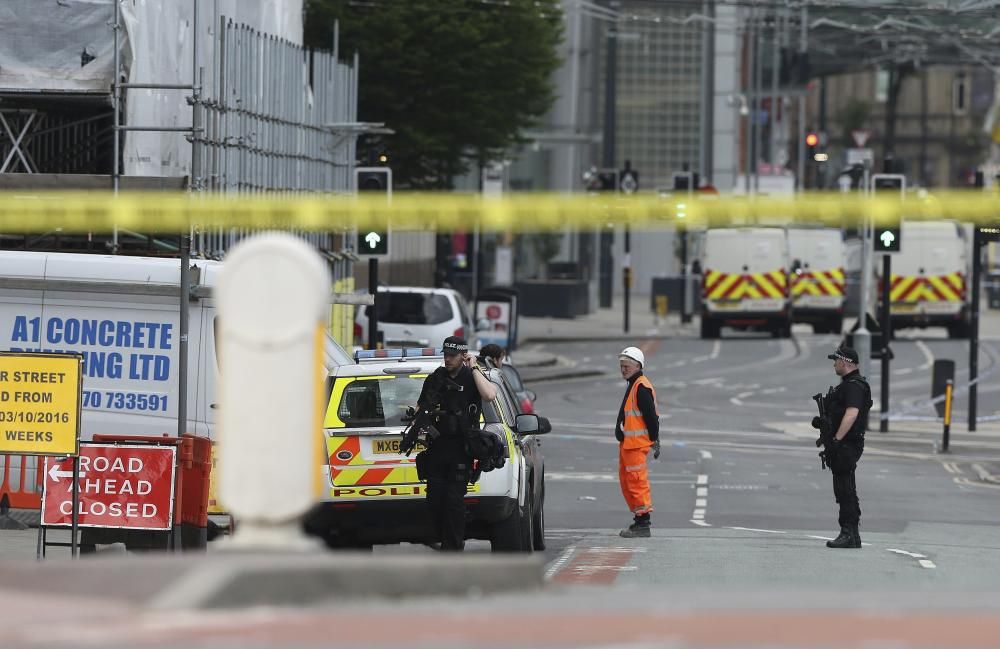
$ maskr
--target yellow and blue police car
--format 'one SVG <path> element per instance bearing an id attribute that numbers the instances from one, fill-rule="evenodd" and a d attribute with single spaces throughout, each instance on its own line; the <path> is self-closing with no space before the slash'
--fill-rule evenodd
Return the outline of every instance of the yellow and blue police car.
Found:
<path id="1" fill-rule="evenodd" d="M 356 352 L 357 363 L 332 369 L 327 382 L 328 403 L 324 418 L 326 491 L 320 504 L 307 516 L 306 531 L 319 537 L 331 548 L 370 548 L 373 544 L 431 543 L 435 540 L 425 498 L 426 485 L 418 479 L 415 462 L 416 451 L 407 457 L 399 452 L 408 408 L 416 405 L 425 378 L 444 362 L 440 350 L 432 347 L 362 351 Z M 482 429 L 499 436 L 507 453 L 504 467 L 481 474 L 477 482 L 469 485 L 465 500 L 467 515 L 466 538 L 489 540 L 494 551 L 525 552 L 544 549 L 544 459 L 537 436 L 545 430 L 535 414 L 519 414 L 517 399 L 500 370 L 486 369 L 486 375 L 497 387 L 497 397 L 491 402 L 483 401 Z"/>

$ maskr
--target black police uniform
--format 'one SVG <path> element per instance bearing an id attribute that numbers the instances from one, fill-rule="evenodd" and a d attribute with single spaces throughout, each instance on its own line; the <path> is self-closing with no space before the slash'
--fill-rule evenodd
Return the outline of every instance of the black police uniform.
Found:
<path id="1" fill-rule="evenodd" d="M 425 380 L 418 403 L 424 409 L 445 411 L 434 420 L 440 435 L 425 452 L 427 479 L 427 501 L 434 526 L 443 550 L 463 550 L 465 535 L 465 508 L 464 499 L 474 463 L 467 449 L 467 439 L 470 430 L 478 429 L 482 401 L 471 370 L 463 364 L 455 377 L 450 377 L 444 367 L 439 368 Z"/>
<path id="2" fill-rule="evenodd" d="M 841 442 L 836 443 L 827 461 L 833 475 L 833 491 L 840 510 L 838 520 L 842 535 L 830 547 L 838 547 L 846 543 L 843 547 L 861 547 L 858 529 L 861 512 L 855 477 L 857 464 L 863 452 L 869 410 L 872 404 L 870 386 L 859 371 L 855 370 L 843 376 L 841 381 L 828 398 L 827 408 L 835 431 L 839 429 L 840 424 L 848 408 L 858 408 L 859 415 Z"/>

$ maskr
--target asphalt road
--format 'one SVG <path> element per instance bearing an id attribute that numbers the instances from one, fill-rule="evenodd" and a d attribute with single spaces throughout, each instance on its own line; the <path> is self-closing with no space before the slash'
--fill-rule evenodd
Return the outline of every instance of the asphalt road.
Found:
<path id="1" fill-rule="evenodd" d="M 826 356 L 838 339 L 797 330 L 791 341 L 749 335 L 715 342 L 685 337 L 632 341 L 646 351 L 647 371 L 659 393 L 664 453 L 650 468 L 654 506 L 652 539 L 625 540 L 616 534 L 630 519 L 617 485 L 617 446 L 611 428 L 625 388 L 616 368 L 621 342 L 546 344 L 545 349 L 571 360 L 585 376 L 534 383 L 537 410 L 551 419 L 554 430 L 542 439 L 546 458 L 548 547 L 542 556 L 548 581 L 545 590 L 495 597 L 353 601 L 346 586 L 341 600 L 312 608 L 217 611 L 160 611 L 80 599 L 10 595 L 3 603 L 13 619 L 31 619 L 41 606 L 61 605 L 41 632 L 36 625 L 14 625 L 0 640 L 0 646 L 145 647 L 259 646 L 486 647 L 831 647 L 835 646 L 1000 647 L 1000 482 L 988 478 L 1000 474 L 1000 426 L 991 423 L 972 435 L 957 425 L 950 455 L 934 452 L 941 431 L 933 421 L 892 421 L 890 433 L 870 433 L 858 473 L 864 547 L 859 550 L 829 550 L 823 544 L 838 528 L 829 472 L 821 471 L 813 442 L 811 395 L 838 381 Z M 891 411 L 906 410 L 909 417 L 929 417 L 930 366 L 935 358 L 956 359 L 959 384 L 965 380 L 966 344 L 930 337 L 895 341 Z M 1000 412 L 998 349 L 984 343 L 980 414 Z M 33 557 L 34 531 L 0 533 L 0 552 L 7 559 Z M 423 546 L 376 548 L 375 561 L 384 553 L 429 553 Z M 472 542 L 466 555 L 488 554 L 488 543 Z M 964 394 L 960 392 L 955 411 L 964 413 Z"/>
<path id="2" fill-rule="evenodd" d="M 840 582 L 863 588 L 990 588 L 1000 577 L 1000 486 L 980 479 L 976 473 L 994 471 L 1000 460 L 1000 437 L 988 430 L 968 435 L 958 423 L 951 455 L 935 454 L 933 445 L 941 439 L 940 424 L 918 421 L 891 421 L 889 433 L 870 432 L 858 473 L 864 547 L 862 551 L 828 551 L 823 542 L 838 532 L 829 471 L 821 471 L 810 424 L 814 406 L 810 397 L 838 380 L 826 355 L 838 345 L 835 336 L 818 336 L 797 329 L 791 341 L 748 334 L 713 342 L 687 338 L 636 341 L 646 354 L 646 372 L 658 390 L 664 453 L 651 467 L 654 538 L 628 542 L 615 534 L 631 520 L 617 485 L 617 445 L 610 431 L 625 388 L 616 361 L 621 342 L 548 344 L 545 349 L 575 360 L 580 368 L 606 369 L 606 376 L 538 383 L 536 410 L 552 419 L 553 432 L 545 438 L 549 575 L 556 582 L 598 581 L 619 584 L 702 584 L 755 587 L 819 585 Z M 935 358 L 954 358 L 960 385 L 966 378 L 967 343 L 929 337 L 895 340 L 890 411 L 905 410 L 914 418 L 933 416 L 933 408 L 925 403 L 930 393 L 930 368 Z M 988 380 L 979 388 L 980 415 L 995 414 L 1000 406 L 997 382 Z M 993 343 L 984 343 L 981 375 L 1000 370 Z M 955 413 L 965 412 L 965 394 L 958 394 Z M 872 377 L 878 411 L 879 374 Z"/>

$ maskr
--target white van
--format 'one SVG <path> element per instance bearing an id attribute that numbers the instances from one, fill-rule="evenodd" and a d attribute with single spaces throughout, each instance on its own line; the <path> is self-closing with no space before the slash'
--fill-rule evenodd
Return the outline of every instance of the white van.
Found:
<path id="1" fill-rule="evenodd" d="M 0 251 L 0 349 L 23 352 L 77 352 L 83 355 L 81 438 L 88 441 L 95 433 L 136 435 L 177 436 L 177 426 L 180 259 L 57 253 Z M 215 300 L 210 296 L 222 262 L 193 259 L 189 325 L 186 432 L 213 438 L 216 419 L 218 371 Z M 8 456 L 0 459 L 0 503 L 15 508 L 38 508 L 40 503 L 39 458 Z M 329 370 L 353 361 L 335 341 L 327 339 L 325 364 Z"/>
<path id="2" fill-rule="evenodd" d="M 774 337 L 790 337 L 791 320 L 789 315 L 788 272 L 789 265 L 787 235 L 782 228 L 749 227 L 709 229 L 705 234 L 701 261 L 702 287 L 701 338 L 718 338 L 722 326 L 770 331 Z"/>
<path id="3" fill-rule="evenodd" d="M 890 316 L 893 328 L 939 326 L 946 327 L 950 338 L 965 338 L 969 336 L 970 313 L 967 280 L 969 273 L 971 239 L 961 224 L 951 221 L 907 221 L 902 223 L 900 252 L 892 255 L 891 264 Z M 881 264 L 877 264 L 877 270 L 881 274 Z"/>
<path id="4" fill-rule="evenodd" d="M 829 333 L 840 334 L 842 330 L 845 300 L 845 272 L 846 254 L 842 231 L 835 228 L 788 228 L 789 255 L 792 261 L 790 290 L 792 321 L 810 323 L 816 333 Z"/>

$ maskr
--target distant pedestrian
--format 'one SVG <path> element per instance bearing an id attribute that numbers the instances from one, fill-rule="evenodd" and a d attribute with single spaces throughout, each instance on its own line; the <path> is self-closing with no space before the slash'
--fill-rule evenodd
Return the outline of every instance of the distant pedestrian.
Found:
<path id="1" fill-rule="evenodd" d="M 651 537 L 651 514 L 653 508 L 648 477 L 647 457 L 651 449 L 656 460 L 660 457 L 659 420 L 655 390 L 650 381 L 643 373 L 644 353 L 636 347 L 627 347 L 619 354 L 619 363 L 622 376 L 627 382 L 627 389 L 616 421 L 615 436 L 620 444 L 619 461 L 619 481 L 624 498 L 634 518 L 632 524 L 620 531 L 620 536 L 627 538 Z"/>
<path id="2" fill-rule="evenodd" d="M 480 359 L 488 359 L 492 362 L 494 367 L 498 368 L 502 366 L 503 361 L 506 356 L 506 351 L 498 345 L 493 343 L 483 345 L 479 352 Z"/>
<path id="3" fill-rule="evenodd" d="M 859 526 L 861 512 L 855 477 L 856 468 L 862 454 L 869 410 L 872 406 L 871 389 L 867 381 L 858 371 L 859 356 L 851 347 L 841 347 L 827 357 L 834 361 L 834 372 L 842 378 L 840 384 L 830 391 L 825 400 L 833 434 L 826 451 L 826 463 L 831 471 L 835 499 L 839 506 L 839 517 L 840 533 L 837 538 L 826 543 L 829 548 L 862 548 Z"/>

